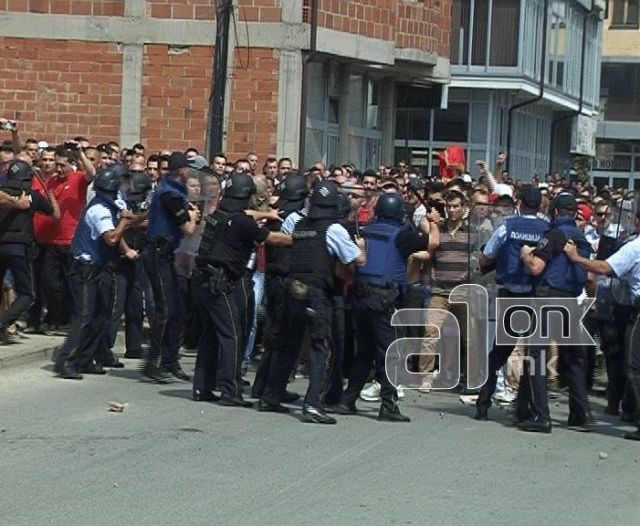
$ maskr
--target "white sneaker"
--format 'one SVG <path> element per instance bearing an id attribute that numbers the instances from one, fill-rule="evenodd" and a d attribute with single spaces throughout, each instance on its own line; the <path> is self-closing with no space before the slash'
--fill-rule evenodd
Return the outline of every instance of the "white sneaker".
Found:
<path id="1" fill-rule="evenodd" d="M 365 401 L 370 402 L 376 402 L 380 401 L 380 393 L 381 387 L 379 383 L 374 380 L 369 387 L 362 389 L 360 393 L 360 398 Z"/>
<path id="2" fill-rule="evenodd" d="M 417 389 L 419 392 L 427 394 L 431 392 L 432 386 L 432 379 L 433 378 L 429 377 L 423 379 L 421 384 L 419 388 Z"/>
<path id="3" fill-rule="evenodd" d="M 398 385 L 396 389 L 398 399 L 400 400 L 405 398 L 404 386 L 400 385 Z"/>
<path id="4" fill-rule="evenodd" d="M 509 390 L 500 391 L 495 393 L 492 397 L 493 401 L 498 404 L 509 404 L 515 400 L 516 396 Z"/>

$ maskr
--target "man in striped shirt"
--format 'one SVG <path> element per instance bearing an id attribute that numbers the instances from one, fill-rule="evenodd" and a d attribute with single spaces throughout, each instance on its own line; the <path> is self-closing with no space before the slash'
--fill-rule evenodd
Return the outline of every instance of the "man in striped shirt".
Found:
<path id="1" fill-rule="evenodd" d="M 462 193 L 451 189 L 445 196 L 445 204 L 446 218 L 440 226 L 440 245 L 431 256 L 433 263 L 433 282 L 428 309 L 437 309 L 450 311 L 459 323 L 462 349 L 466 349 L 466 334 L 467 318 L 466 305 L 457 303 L 449 303 L 449 294 L 457 286 L 469 281 L 468 251 L 470 242 L 468 228 L 464 221 L 469 209 L 468 198 Z M 422 346 L 419 364 L 420 373 L 425 375 L 418 390 L 424 393 L 430 392 L 436 364 L 436 347 L 439 340 L 443 338 L 442 329 L 446 319 L 442 312 L 430 311 L 427 318 L 426 338 Z M 442 356 L 439 371 L 443 370 Z"/>

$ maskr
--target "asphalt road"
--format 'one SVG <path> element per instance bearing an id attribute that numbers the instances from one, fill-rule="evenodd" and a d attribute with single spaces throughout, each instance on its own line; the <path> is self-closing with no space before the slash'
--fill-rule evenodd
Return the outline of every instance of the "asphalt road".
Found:
<path id="1" fill-rule="evenodd" d="M 43 361 L 40 365 L 0 370 L 0 525 L 196 525 L 393 524 L 480 525 L 632 525 L 640 523 L 640 444 L 619 438 L 626 429 L 616 419 L 603 418 L 595 433 L 583 434 L 565 429 L 566 401 L 552 409 L 558 424 L 551 435 L 526 434 L 509 427 L 506 412 L 493 409 L 494 422 L 482 423 L 471 420 L 472 409 L 462 405 L 455 394 L 408 394 L 402 410 L 412 418 L 411 424 L 377 423 L 377 404 L 358 402 L 363 416 L 340 417 L 336 427 L 300 423 L 298 405 L 291 415 L 263 414 L 251 409 L 225 408 L 209 403 L 190 402 L 190 385 L 182 382 L 161 386 L 137 382 L 133 361 L 124 369 L 103 377 L 87 377 L 81 382 L 56 379 Z M 125 413 L 107 412 L 110 399 L 130 403 Z M 302 393 L 306 383 L 298 379 L 290 388 Z M 187 370 L 192 368 L 192 360 L 183 360 Z M 598 416 L 602 406 L 596 401 Z"/>

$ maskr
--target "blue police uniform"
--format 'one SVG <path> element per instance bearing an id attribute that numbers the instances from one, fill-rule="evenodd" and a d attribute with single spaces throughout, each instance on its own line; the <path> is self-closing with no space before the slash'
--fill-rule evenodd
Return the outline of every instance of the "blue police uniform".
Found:
<path id="1" fill-rule="evenodd" d="M 107 232 L 115 229 L 118 222 L 119 207 L 112 201 L 96 195 L 83 210 L 70 248 L 74 258 L 69 275 L 69 279 L 73 300 L 73 310 L 70 330 L 56 361 L 55 370 L 64 377 L 75 377 L 79 373 L 102 373 L 101 367 L 94 363 L 99 346 L 105 339 L 108 327 L 108 315 L 112 301 L 109 265 L 117 253 L 117 248 L 108 245 L 102 236 Z"/>
<path id="2" fill-rule="evenodd" d="M 155 312 L 151 331 L 150 348 L 145 360 L 142 374 L 149 379 L 159 381 L 164 380 L 167 372 L 183 380 L 191 379 L 183 372 L 179 362 L 179 352 L 183 310 L 181 306 L 182 297 L 174 264 L 174 252 L 178 247 L 183 236 L 180 226 L 189 220 L 187 205 L 187 190 L 184 184 L 169 175 L 157 185 L 149 210 L 149 223 L 147 233 L 147 244 L 142 256 L 145 270 L 149 278 L 154 299 Z M 158 359 L 164 372 L 158 370 Z"/>
<path id="3" fill-rule="evenodd" d="M 355 403 L 369 375 L 372 365 L 375 365 L 375 379 L 380 385 L 381 413 L 400 415 L 397 406 L 397 391 L 388 379 L 385 364 L 386 351 L 393 341 L 403 336 L 397 327 L 391 327 L 391 318 L 395 310 L 399 308 L 407 289 L 407 258 L 409 254 L 401 252 L 398 246 L 398 236 L 409 236 L 413 238 L 408 245 L 408 253 L 427 248 L 426 237 L 410 231 L 402 222 L 385 219 L 377 219 L 362 229 L 366 250 L 366 265 L 356 267 L 352 308 L 358 351 L 355 357 L 349 382 L 342 399 L 342 408 L 348 412 L 355 410 Z"/>
<path id="4" fill-rule="evenodd" d="M 626 347 L 625 360 L 627 380 L 634 407 L 625 408 L 623 402 L 623 410 L 635 410 L 635 419 L 638 426 L 638 432 L 630 433 L 624 437 L 640 441 L 640 236 L 634 240 L 624 245 L 615 253 L 606 260 L 616 277 L 627 281 L 629 290 L 633 304 L 634 311 L 627 328 L 628 340 Z"/>
<path id="5" fill-rule="evenodd" d="M 587 273 L 583 268 L 571 262 L 562 249 L 568 240 L 572 240 L 576 245 L 581 256 L 588 258 L 592 249 L 577 226 L 573 217 L 561 216 L 551 222 L 549 231 L 538 244 L 533 254 L 545 262 L 545 269 L 536 288 L 536 297 L 576 297 L 581 294 L 587 279 Z M 520 428 L 527 431 L 551 431 L 551 424 L 547 393 L 547 379 L 544 366 L 549 358 L 549 349 L 539 346 L 529 346 L 527 351 L 532 363 L 525 361 L 517 402 L 517 418 L 520 422 Z M 586 384 L 587 348 L 575 346 L 569 347 L 559 345 L 558 352 L 559 370 L 563 372 L 569 388 L 569 414 L 568 425 L 582 427 L 591 423 L 591 417 Z"/>
<path id="6" fill-rule="evenodd" d="M 523 246 L 536 246 L 549 227 L 549 223 L 533 215 L 523 215 L 509 218 L 496 230 L 485 246 L 484 255 L 489 259 L 497 261 L 496 270 L 496 282 L 501 286 L 498 290 L 498 297 L 525 297 L 531 295 L 534 282 L 533 277 L 526 269 L 520 257 L 520 253 Z M 500 346 L 494 344 L 493 348 L 489 356 L 488 379 L 481 389 L 476 403 L 477 411 L 476 419 L 485 420 L 491 404 L 491 398 L 495 392 L 497 383 L 497 373 L 507 362 L 515 346 L 514 345 Z"/>

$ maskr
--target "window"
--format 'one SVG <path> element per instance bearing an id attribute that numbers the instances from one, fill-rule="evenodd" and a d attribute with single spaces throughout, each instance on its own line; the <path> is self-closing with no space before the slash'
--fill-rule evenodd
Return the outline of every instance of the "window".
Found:
<path id="1" fill-rule="evenodd" d="M 434 141 L 467 142 L 468 138 L 469 114 L 469 105 L 462 103 L 449 104 L 449 109 L 445 110 L 436 110 L 434 113 Z"/>
<path id="2" fill-rule="evenodd" d="M 519 31 L 520 25 L 520 1 L 513 0 L 453 0 L 452 9 L 451 52 L 451 63 L 459 65 L 510 67 L 516 67 L 518 63 Z M 469 40 L 471 31 L 471 55 L 469 58 Z"/>
<path id="3" fill-rule="evenodd" d="M 611 27 L 615 29 L 626 28 L 639 29 L 639 0 L 614 0 L 613 7 L 612 23 Z"/>
<path id="4" fill-rule="evenodd" d="M 601 94 L 603 112 L 606 120 L 611 121 L 640 121 L 640 64 L 602 63 Z"/>

